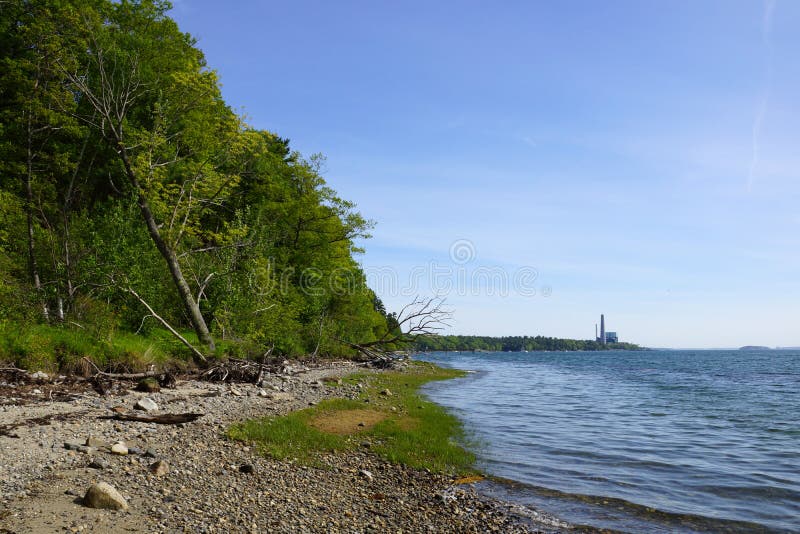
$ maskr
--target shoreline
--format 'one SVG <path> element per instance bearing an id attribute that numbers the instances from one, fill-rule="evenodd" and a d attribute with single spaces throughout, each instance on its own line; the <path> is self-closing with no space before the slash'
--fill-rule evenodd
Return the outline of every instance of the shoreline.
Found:
<path id="1" fill-rule="evenodd" d="M 226 438 L 227 429 L 235 422 L 302 409 L 327 398 L 358 396 L 358 388 L 348 385 L 333 387 L 322 380 L 341 377 L 361 369 L 351 362 L 309 369 L 293 376 L 267 375 L 263 389 L 250 384 L 179 381 L 175 389 L 163 389 L 158 393 L 143 393 L 126 390 L 103 397 L 92 391 L 79 392 L 69 402 L 45 400 L 47 384 L 40 384 L 32 402 L 0 405 L 0 426 L 26 422 L 12 431 L 17 437 L 0 434 L 0 532 L 175 532 L 360 531 L 378 528 L 412 532 L 422 528 L 439 532 L 558 532 L 554 526 L 535 522 L 536 515 L 525 512 L 524 507 L 479 495 L 471 485 L 454 486 L 453 478 L 389 463 L 367 450 L 323 455 L 320 467 L 301 466 L 290 460 L 277 461 L 259 454 L 253 446 Z M 151 397 L 161 409 L 155 413 L 200 412 L 204 415 L 194 422 L 171 425 L 98 419 L 121 407 L 129 409 L 141 398 Z M 87 488 L 95 481 L 106 481 L 128 500 L 129 510 L 118 512 L 88 508 L 80 503 Z M 100 449 L 67 450 L 64 443 L 82 444 L 89 436 L 106 446 L 122 440 L 131 451 L 147 454 L 112 455 Z M 158 459 L 170 466 L 164 476 L 155 476 L 147 468 Z M 88 467 L 93 461 L 102 468 Z"/>

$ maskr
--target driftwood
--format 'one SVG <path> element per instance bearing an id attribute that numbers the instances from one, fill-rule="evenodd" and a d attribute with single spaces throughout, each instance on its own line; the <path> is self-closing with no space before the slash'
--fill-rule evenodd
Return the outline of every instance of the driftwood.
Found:
<path id="1" fill-rule="evenodd" d="M 101 419 L 110 419 L 124 421 L 143 422 L 147 423 L 166 424 L 177 424 L 191 422 L 205 415 L 198 413 L 183 413 L 179 414 L 142 415 L 134 414 L 116 414 L 112 416 L 102 416 Z"/>
<path id="2" fill-rule="evenodd" d="M 0 372 L 5 372 L 17 374 L 19 373 L 27 375 L 28 371 L 13 366 L 9 367 L 0 367 Z"/>
<path id="3" fill-rule="evenodd" d="M 294 369 L 287 362 L 282 361 L 271 364 L 266 363 L 266 357 L 271 352 L 271 348 L 265 355 L 260 362 L 235 358 L 231 358 L 208 369 L 200 375 L 200 379 L 208 381 L 221 382 L 234 382 L 258 384 L 262 382 L 265 373 L 288 375 L 298 374 L 305 371 L 304 367 L 299 370 Z"/>
<path id="4" fill-rule="evenodd" d="M 84 360 L 95 369 L 95 374 L 85 380 L 91 382 L 100 395 L 106 395 L 106 388 L 102 381 L 103 378 L 114 380 L 136 380 L 146 378 L 157 378 L 161 387 L 174 387 L 176 381 L 174 376 L 170 373 L 166 371 L 157 371 L 153 370 L 145 372 L 133 373 L 113 373 L 100 370 L 90 358 L 84 356 Z"/>
<path id="5" fill-rule="evenodd" d="M 133 380 L 152 377 L 159 377 L 162 375 L 167 374 L 163 371 L 152 371 L 136 373 L 111 373 L 99 371 L 97 374 L 104 377 L 115 379 L 129 380 Z"/>

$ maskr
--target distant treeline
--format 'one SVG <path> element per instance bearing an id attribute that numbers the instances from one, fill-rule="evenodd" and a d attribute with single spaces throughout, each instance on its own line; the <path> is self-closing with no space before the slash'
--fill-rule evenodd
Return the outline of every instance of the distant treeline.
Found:
<path id="1" fill-rule="evenodd" d="M 416 350 L 423 351 L 500 351 L 506 352 L 523 351 L 589 351 L 612 350 L 644 350 L 644 348 L 632 343 L 621 342 L 604 344 L 591 340 L 583 340 L 567 339 L 539 336 L 509 336 L 501 337 L 450 335 L 439 335 L 435 336 L 420 336 L 416 342 Z"/>

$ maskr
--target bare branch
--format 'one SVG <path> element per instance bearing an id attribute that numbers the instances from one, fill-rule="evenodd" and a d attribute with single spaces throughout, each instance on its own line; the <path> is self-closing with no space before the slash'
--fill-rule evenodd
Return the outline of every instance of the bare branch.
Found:
<path id="1" fill-rule="evenodd" d="M 435 334 L 451 324 L 452 311 L 444 307 L 445 298 L 436 296 L 435 297 L 425 298 L 416 297 L 413 301 L 403 307 L 395 319 L 396 323 L 395 328 L 388 328 L 381 338 L 363 343 L 352 343 L 339 339 L 339 341 L 357 350 L 369 358 L 376 358 L 390 346 L 395 345 L 406 345 L 416 340 L 419 336 Z"/>
<path id="2" fill-rule="evenodd" d="M 152 308 L 136 291 L 129 287 L 124 287 L 123 290 L 129 293 L 137 299 L 150 313 L 157 320 L 171 333 L 190 349 L 194 355 L 198 357 L 201 361 L 206 362 L 207 360 L 203 354 L 179 333 L 164 319 L 155 312 Z"/>

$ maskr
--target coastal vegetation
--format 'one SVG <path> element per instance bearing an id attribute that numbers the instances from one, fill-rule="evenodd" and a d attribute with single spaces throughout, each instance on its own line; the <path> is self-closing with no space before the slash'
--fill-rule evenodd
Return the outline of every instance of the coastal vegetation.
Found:
<path id="1" fill-rule="evenodd" d="M 171 5 L 163 1 L 67 0 L 53 3 L 11 0 L 0 11 L 0 243 L 0 358 L 25 367 L 73 370 L 86 355 L 99 365 L 146 366 L 169 358 L 200 363 L 219 356 L 354 355 L 359 345 L 392 338 L 398 323 L 369 288 L 356 257 L 361 251 L 356 241 L 368 236 L 373 224 L 325 183 L 322 155 L 305 156 L 292 149 L 290 141 L 276 133 L 253 128 L 223 100 L 217 75 L 194 43 L 166 14 Z"/>
<path id="2" fill-rule="evenodd" d="M 631 343 L 623 342 L 603 344 L 597 341 L 567 339 L 539 336 L 506 336 L 502 337 L 480 336 L 450 335 L 425 335 L 417 338 L 415 342 L 415 349 L 421 351 L 481 351 L 504 352 L 537 351 L 590 351 L 613 350 L 644 350 L 642 346 Z"/>
<path id="3" fill-rule="evenodd" d="M 356 399 L 333 399 L 321 401 L 318 405 L 283 416 L 252 420 L 233 426 L 229 431 L 230 437 L 255 443 L 262 452 L 278 459 L 294 459 L 305 464 L 318 464 L 322 454 L 331 452 L 353 450 L 367 446 L 379 456 L 395 463 L 450 474 L 471 474 L 474 456 L 460 445 L 464 437 L 460 422 L 441 407 L 425 399 L 418 391 L 419 387 L 427 382 L 464 376 L 462 371 L 441 368 L 429 363 L 413 361 L 404 370 L 367 374 L 355 374 L 343 379 L 350 383 L 364 385 Z"/>

